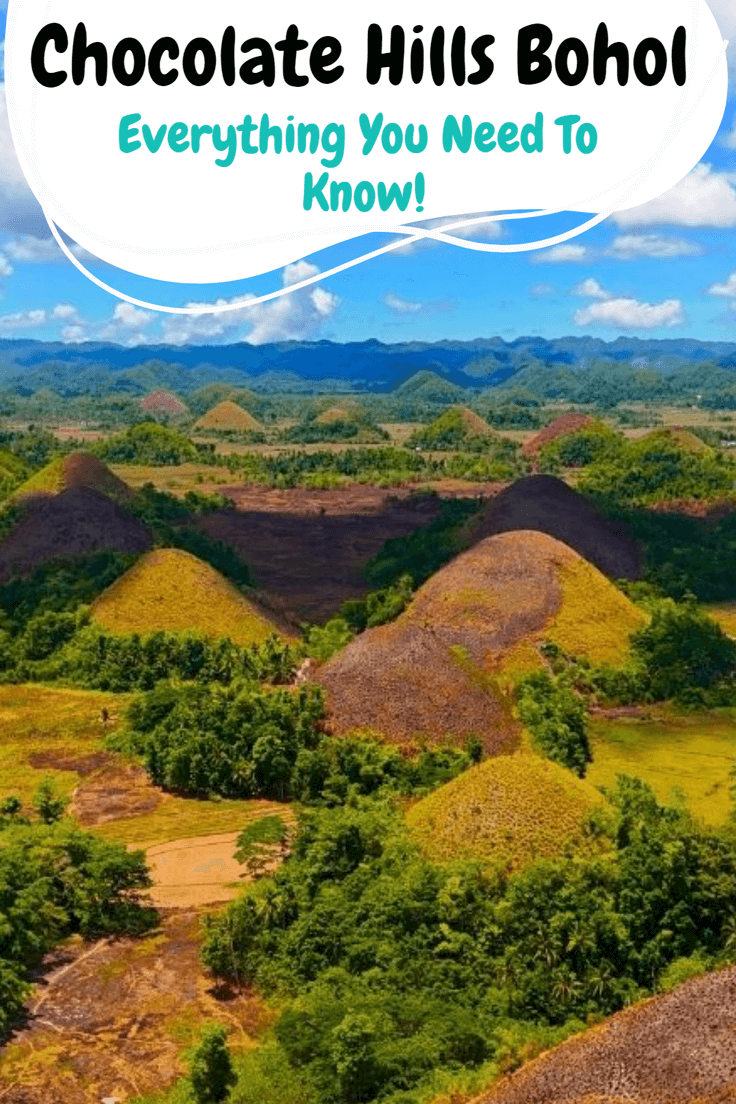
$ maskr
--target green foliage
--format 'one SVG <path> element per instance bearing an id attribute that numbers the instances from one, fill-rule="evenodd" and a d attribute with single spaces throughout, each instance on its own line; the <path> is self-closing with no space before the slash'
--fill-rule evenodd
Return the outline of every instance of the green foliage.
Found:
<path id="1" fill-rule="evenodd" d="M 670 600 L 655 607 L 650 623 L 632 636 L 632 649 L 648 676 L 655 701 L 680 696 L 692 688 L 706 690 L 736 674 L 736 644 L 717 623 L 700 610 L 691 601 L 679 606 Z"/>
<path id="2" fill-rule="evenodd" d="M 577 694 L 554 677 L 542 672 L 533 674 L 525 678 L 519 685 L 517 693 L 517 706 L 520 719 L 530 731 L 534 746 L 554 761 L 572 770 L 581 778 L 585 776 L 587 764 L 593 760 L 587 733 L 585 703 Z"/>
<path id="3" fill-rule="evenodd" d="M 252 453 L 231 454 L 217 459 L 249 483 L 279 488 L 325 486 L 355 483 L 376 485 L 385 487 L 450 478 L 458 478 L 479 482 L 510 479 L 522 471 L 515 459 L 511 461 L 504 454 L 499 456 L 462 453 L 437 459 L 409 449 L 387 446 L 376 448 L 351 448 L 265 455 Z"/>
<path id="4" fill-rule="evenodd" d="M 303 632 L 304 645 L 308 655 L 319 662 L 325 662 L 345 647 L 354 639 L 355 633 L 343 617 L 337 616 L 330 619 L 323 625 L 308 625 L 304 627 Z"/>
<path id="5" fill-rule="evenodd" d="M 145 421 L 133 426 L 94 445 L 93 450 L 97 456 L 109 463 L 126 464 L 136 464 L 152 466 L 170 466 L 200 459 L 203 452 L 179 431 L 152 421 Z"/>
<path id="6" fill-rule="evenodd" d="M 415 760 L 406 760 L 398 749 L 366 739 L 338 740 L 324 735 L 321 728 L 324 704 L 321 689 L 304 684 L 295 690 L 265 690 L 251 683 L 234 682 L 225 687 L 213 685 L 190 686 L 182 690 L 163 685 L 131 705 L 128 716 L 132 730 L 131 745 L 142 757 L 154 783 L 183 793 L 206 794 L 216 793 L 226 797 L 269 797 L 277 799 L 296 799 L 306 803 L 342 804 L 355 795 L 369 795 L 384 789 L 402 793 L 418 792 L 446 781 L 469 765 L 469 755 L 452 749 L 429 749 Z"/>
<path id="7" fill-rule="evenodd" d="M 8 450 L 21 462 L 16 472 L 17 476 L 23 476 L 28 468 L 34 469 L 44 467 L 55 455 L 64 451 L 60 443 L 52 433 L 39 427 L 30 425 L 27 432 L 6 430 L 0 432 L 0 445 Z"/>
<path id="8" fill-rule="evenodd" d="M 201 1040 L 191 1059 L 190 1066 L 190 1078 L 195 1104 L 220 1104 L 227 1099 L 231 1087 L 236 1079 L 230 1055 L 226 1044 L 227 1034 L 225 1027 L 219 1024 L 206 1026 L 202 1032 Z"/>
<path id="9" fill-rule="evenodd" d="M 340 615 L 354 632 L 358 633 L 393 620 L 402 613 L 411 598 L 413 588 L 411 575 L 403 574 L 391 585 L 369 593 L 362 598 L 345 601 L 340 610 Z"/>
<path id="10" fill-rule="evenodd" d="M 380 551 L 366 564 L 365 575 L 371 584 L 378 587 L 386 587 L 397 583 L 403 576 L 408 575 L 416 588 L 461 550 L 463 525 L 479 510 L 481 503 L 476 499 L 450 499 L 442 501 L 440 516 L 428 526 L 421 527 L 409 536 L 389 539 Z"/>
<path id="11" fill-rule="evenodd" d="M 497 458 L 512 460 L 518 450 L 517 446 L 512 442 L 488 431 L 481 433 L 473 433 L 469 427 L 462 410 L 454 408 L 445 411 L 429 425 L 417 429 L 406 441 L 406 448 L 437 450 L 460 450 L 492 454 Z"/>
<path id="12" fill-rule="evenodd" d="M 48 825 L 56 823 L 63 817 L 68 803 L 66 798 L 58 794 L 53 780 L 49 777 L 44 777 L 33 797 L 32 803 L 37 815 L 41 822 Z"/>
<path id="13" fill-rule="evenodd" d="M 598 422 L 579 430 L 564 434 L 547 444 L 540 450 L 538 458 L 541 468 L 562 467 L 582 468 L 598 462 L 614 460 L 625 447 L 625 439 L 602 422 Z"/>
<path id="14" fill-rule="evenodd" d="M 287 847 L 291 833 L 280 816 L 262 817 L 248 825 L 242 830 L 237 839 L 237 848 L 234 854 L 235 859 L 246 867 L 246 871 L 251 878 L 262 877 L 275 856 L 283 853 Z"/>
<path id="15" fill-rule="evenodd" d="M 204 964 L 218 975 L 238 979 L 281 997 L 282 1011 L 275 1029 L 275 1041 L 298 1082 L 323 1104 L 348 1104 L 380 1100 L 399 1104 L 426 1099 L 439 1074 L 452 1079 L 485 1063 L 490 1075 L 511 1069 L 523 1059 L 529 1039 L 546 1031 L 565 1032 L 670 984 L 674 975 L 690 976 L 695 961 L 722 962 L 727 958 L 736 891 L 736 844 L 728 833 L 704 829 L 681 808 L 661 806 L 643 782 L 622 778 L 609 796 L 609 805 L 595 814 L 589 828 L 609 849 L 599 857 L 544 860 L 508 878 L 483 872 L 474 863 L 432 864 L 421 858 L 406 837 L 400 812 L 390 804 L 366 801 L 304 815 L 290 856 L 271 878 L 259 881 L 222 912 L 205 917 Z"/>
<path id="16" fill-rule="evenodd" d="M 252 685 L 234 684 L 224 688 L 205 686 L 177 701 L 149 734 L 136 730 L 147 769 L 155 784 L 183 793 L 204 794 L 216 793 L 229 797 L 261 796 L 282 799 L 291 797 L 291 782 L 299 752 L 315 747 L 320 739 L 318 728 L 323 708 L 321 693 L 314 687 L 301 687 L 295 692 L 284 690 L 265 691 Z"/>
<path id="17" fill-rule="evenodd" d="M 7 624 L 14 636 L 22 633 L 31 620 L 49 612 L 73 612 L 81 605 L 88 604 L 131 566 L 135 558 L 111 551 L 101 551 L 74 561 L 56 560 L 40 566 L 29 577 L 16 579 L 0 587 L 0 610 L 7 620 Z"/>
<path id="18" fill-rule="evenodd" d="M 599 500 L 599 505 L 610 519 L 626 527 L 632 537 L 645 548 L 645 579 L 661 594 L 680 600 L 690 591 L 701 601 L 725 601 L 736 598 L 736 513 L 727 513 L 723 517 L 704 520 L 676 513 L 621 507 L 607 500 Z"/>
<path id="19" fill-rule="evenodd" d="M 612 455 L 605 455 L 587 467 L 578 485 L 578 489 L 624 506 L 640 506 L 682 499 L 708 500 L 728 494 L 732 489 L 736 470 L 730 458 L 718 453 L 690 452 L 665 438 L 651 439 L 645 437 L 640 440 L 626 442 Z"/>
<path id="20" fill-rule="evenodd" d="M 152 924 L 156 914 L 142 905 L 140 895 L 150 883 L 143 852 L 129 852 L 120 844 L 108 842 L 93 833 L 80 830 L 67 819 L 51 823 L 22 824 L 16 812 L 13 823 L 4 827 L 0 849 L 0 1033 L 5 1033 L 18 1016 L 29 990 L 30 972 L 55 944 L 75 931 L 89 938 L 106 934 L 142 932 Z"/>

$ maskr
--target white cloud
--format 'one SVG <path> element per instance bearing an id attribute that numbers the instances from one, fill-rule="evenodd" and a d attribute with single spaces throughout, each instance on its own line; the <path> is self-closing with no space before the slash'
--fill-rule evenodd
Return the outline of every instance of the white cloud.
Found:
<path id="1" fill-rule="evenodd" d="M 382 298 L 383 303 L 390 309 L 399 313 L 414 313 L 422 309 L 422 303 L 417 301 L 409 300 L 389 291 Z"/>
<path id="2" fill-rule="evenodd" d="M 65 303 L 60 303 L 53 308 L 52 317 L 57 320 L 75 320 L 79 318 L 79 313 L 77 308 L 71 304 Z"/>
<path id="3" fill-rule="evenodd" d="M 590 277 L 577 284 L 572 293 L 580 297 L 597 299 L 603 301 L 611 299 L 612 295 L 602 287 L 600 283 L 594 277 Z"/>
<path id="4" fill-rule="evenodd" d="M 644 258 L 670 259 L 682 256 L 697 256 L 702 254 L 703 250 L 698 243 L 679 238 L 672 238 L 656 234 L 621 234 L 612 240 L 606 251 L 606 255 L 623 260 L 630 260 Z"/>
<path id="5" fill-rule="evenodd" d="M 554 295 L 557 290 L 554 286 L 548 283 L 543 282 L 533 286 L 529 291 L 530 295 L 535 298 L 542 298 Z"/>
<path id="6" fill-rule="evenodd" d="M 725 282 L 717 283 L 712 284 L 707 290 L 710 295 L 732 299 L 736 301 L 736 270 L 729 275 Z"/>
<path id="7" fill-rule="evenodd" d="M 7 331 L 17 330 L 35 327 L 45 323 L 47 316 L 46 311 L 42 309 L 33 309 L 35 310 L 22 311 L 0 316 L 0 329 Z"/>
<path id="8" fill-rule="evenodd" d="M 533 254 L 532 259 L 533 263 L 579 263 L 590 259 L 591 255 L 587 247 L 581 244 L 566 242 Z"/>
<path id="9" fill-rule="evenodd" d="M 167 315 L 162 324 L 162 340 L 178 345 L 204 340 L 214 344 L 236 339 L 246 340 L 252 344 L 289 340 L 306 340 L 315 336 L 321 327 L 334 313 L 339 302 L 336 295 L 317 285 L 312 285 L 266 303 L 251 305 L 246 303 L 242 306 L 219 314 L 179 315 Z M 282 274 L 282 286 L 287 287 L 319 273 L 319 268 L 310 262 L 300 261 L 285 267 Z M 221 299 L 211 306 L 229 302 Z M 243 330 L 250 325 L 250 333 Z"/>
<path id="10" fill-rule="evenodd" d="M 680 325 L 685 319 L 683 304 L 679 299 L 669 299 L 657 304 L 641 302 L 631 298 L 611 298 L 593 303 L 575 312 L 573 319 L 578 327 L 597 326 L 612 327 L 621 330 L 649 330 Z"/>
<path id="11" fill-rule="evenodd" d="M 40 238 L 29 235 L 25 235 L 18 238 L 12 239 L 3 246 L 4 252 L 16 262 L 29 263 L 44 263 L 50 261 L 58 261 L 64 257 L 53 237 Z"/>
<path id="12" fill-rule="evenodd" d="M 714 227 L 722 229 L 736 226 L 736 191 L 733 186 L 732 174 L 718 172 L 705 163 L 700 163 L 682 180 L 667 192 L 637 207 L 615 213 L 611 218 L 621 228 L 661 224 L 695 227 Z"/>

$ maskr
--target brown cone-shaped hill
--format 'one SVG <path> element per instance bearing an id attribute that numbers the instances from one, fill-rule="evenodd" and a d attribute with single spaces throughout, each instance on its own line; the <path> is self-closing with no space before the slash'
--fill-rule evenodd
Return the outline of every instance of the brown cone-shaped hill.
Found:
<path id="1" fill-rule="evenodd" d="M 641 574 L 640 555 L 637 546 L 624 527 L 608 520 L 599 512 L 591 500 L 566 485 L 562 480 L 546 475 L 533 475 L 519 480 L 490 500 L 477 520 L 473 522 L 471 531 L 474 539 L 481 539 L 493 534 L 518 530 L 538 530 L 564 542 L 611 578 L 636 580 Z"/>
<path id="2" fill-rule="evenodd" d="M 0 583 L 7 582 L 10 577 L 27 575 L 42 564 L 58 559 L 74 560 L 105 549 L 126 554 L 142 553 L 152 546 L 148 530 L 122 506 L 105 495 L 84 486 L 75 486 L 55 494 L 45 493 L 31 495 L 19 501 L 20 517 L 15 526 L 0 544 Z"/>
<path id="3" fill-rule="evenodd" d="M 594 419 L 586 415 L 575 413 L 568 413 L 555 419 L 536 434 L 525 441 L 522 447 L 522 454 L 528 458 L 534 458 L 542 448 L 564 434 L 574 432 L 594 424 Z"/>
<path id="4" fill-rule="evenodd" d="M 249 412 L 233 401 L 226 400 L 219 403 L 199 419 L 193 427 L 197 430 L 212 430 L 226 432 L 245 432 L 262 431 L 264 426 Z"/>
<path id="5" fill-rule="evenodd" d="M 120 479 L 100 460 L 89 453 L 78 451 L 53 461 L 36 473 L 14 492 L 12 497 L 13 501 L 19 501 L 30 496 L 47 495 L 58 495 L 65 491 L 80 489 L 92 490 L 122 505 L 128 504 L 134 494 L 126 483 Z"/>
<path id="6" fill-rule="evenodd" d="M 569 770 L 524 748 L 520 753 L 493 757 L 466 771 L 413 806 L 406 815 L 409 833 L 431 859 L 439 862 L 457 859 L 488 860 L 516 868 L 542 857 L 557 857 L 572 845 L 578 853 L 589 847 L 583 837 L 583 823 L 592 810 L 603 802 L 601 795 L 591 784 L 578 778 Z"/>
<path id="7" fill-rule="evenodd" d="M 527 531 L 501 534 L 484 540 L 456 558 L 421 587 L 403 614 L 393 623 L 365 631 L 314 675 L 327 691 L 328 728 L 336 734 L 364 728 L 383 734 L 387 739 L 414 747 L 424 741 L 437 742 L 447 738 L 462 744 L 471 734 L 481 737 L 489 754 L 507 750 L 517 743 L 519 727 L 513 720 L 507 685 L 518 671 L 540 668 L 539 643 L 550 638 L 568 653 L 588 656 L 594 663 L 619 662 L 625 657 L 629 634 L 646 623 L 644 615 L 594 567 L 565 545 L 546 534 Z"/>
<path id="8" fill-rule="evenodd" d="M 188 407 L 176 396 L 165 390 L 157 390 L 145 396 L 141 401 L 141 407 L 144 412 L 154 414 L 168 415 L 174 417 L 185 417 L 189 412 Z"/>
<path id="9" fill-rule="evenodd" d="M 113 634 L 139 633 L 144 634 L 156 631 L 191 632 L 211 638 L 226 637 L 241 645 L 261 642 L 279 629 L 265 613 L 245 597 L 211 566 L 187 552 L 178 549 L 166 548 L 150 551 L 96 599 L 90 608 L 93 621 Z"/>
<path id="10" fill-rule="evenodd" d="M 736 1033 L 734 1026 L 736 1003 L 736 968 L 732 967 L 688 982 L 670 992 L 615 1015 L 608 1021 L 546 1053 L 473 1100 L 472 1104 L 673 1104 L 732 1104 L 736 1099 Z"/>

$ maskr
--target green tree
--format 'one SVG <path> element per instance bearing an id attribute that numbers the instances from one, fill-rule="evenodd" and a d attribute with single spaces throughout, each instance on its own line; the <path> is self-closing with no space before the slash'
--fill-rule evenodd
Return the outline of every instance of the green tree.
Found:
<path id="1" fill-rule="evenodd" d="M 199 1104 L 219 1104 L 227 1099 L 231 1087 L 235 1084 L 236 1078 L 226 1041 L 227 1033 L 223 1025 L 207 1025 L 202 1032 L 201 1040 L 191 1059 L 190 1068 L 190 1078 L 195 1101 Z"/>
<path id="2" fill-rule="evenodd" d="M 53 780 L 48 775 L 41 782 L 32 799 L 33 805 L 41 821 L 45 824 L 52 824 L 58 821 L 63 817 L 67 804 L 67 799 L 57 793 Z"/>
<path id="3" fill-rule="evenodd" d="M 678 605 L 668 600 L 656 608 L 649 624 L 634 634 L 631 639 L 632 649 L 649 675 L 655 697 L 664 699 L 680 695 L 688 688 L 708 689 L 721 680 L 736 673 L 736 642 L 725 633 L 721 626 L 696 607 L 693 601 Z"/>

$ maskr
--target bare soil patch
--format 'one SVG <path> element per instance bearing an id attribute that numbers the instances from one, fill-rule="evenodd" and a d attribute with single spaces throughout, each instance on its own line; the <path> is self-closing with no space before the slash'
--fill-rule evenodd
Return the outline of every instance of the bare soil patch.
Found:
<path id="1" fill-rule="evenodd" d="M 103 753 L 104 759 L 99 768 L 82 782 L 75 790 L 70 811 L 83 827 L 87 828 L 152 812 L 164 799 L 165 794 L 151 784 L 145 771 L 138 764 L 122 762 L 116 757 Z"/>
<path id="2" fill-rule="evenodd" d="M 225 511 L 202 518 L 199 525 L 209 535 L 234 547 L 250 563 L 257 583 L 291 621 L 322 622 L 334 614 L 345 600 L 359 596 L 370 589 L 362 573 L 367 561 L 380 550 L 387 538 L 405 536 L 438 517 L 441 503 L 436 496 L 413 495 L 408 488 L 390 494 L 381 488 L 357 486 L 338 490 L 272 490 L 265 488 L 226 486 L 219 489 L 235 502 L 236 510 Z"/>
<path id="3" fill-rule="evenodd" d="M 251 1045 L 270 1023 L 270 1012 L 249 992 L 238 993 L 214 987 L 200 967 L 198 957 L 201 936 L 198 912 L 189 909 L 165 914 L 158 932 L 142 939 L 103 940 L 90 945 L 76 940 L 48 956 L 29 1008 L 28 1021 L 3 1052 L 0 1068 L 0 1101 L 7 1104 L 98 1104 L 103 1097 L 114 1097 L 123 1104 L 136 1096 L 165 1087 L 185 1072 L 179 1053 L 195 1039 L 204 1019 L 223 1022 L 230 1030 L 230 1042 L 234 1047 Z"/>
<path id="4" fill-rule="evenodd" d="M 730 968 L 690 982 L 665 995 L 614 1016 L 602 1026 L 573 1039 L 526 1066 L 477 1099 L 476 1104 L 629 1104 L 732 1104 L 736 1099 L 736 968 Z"/>

